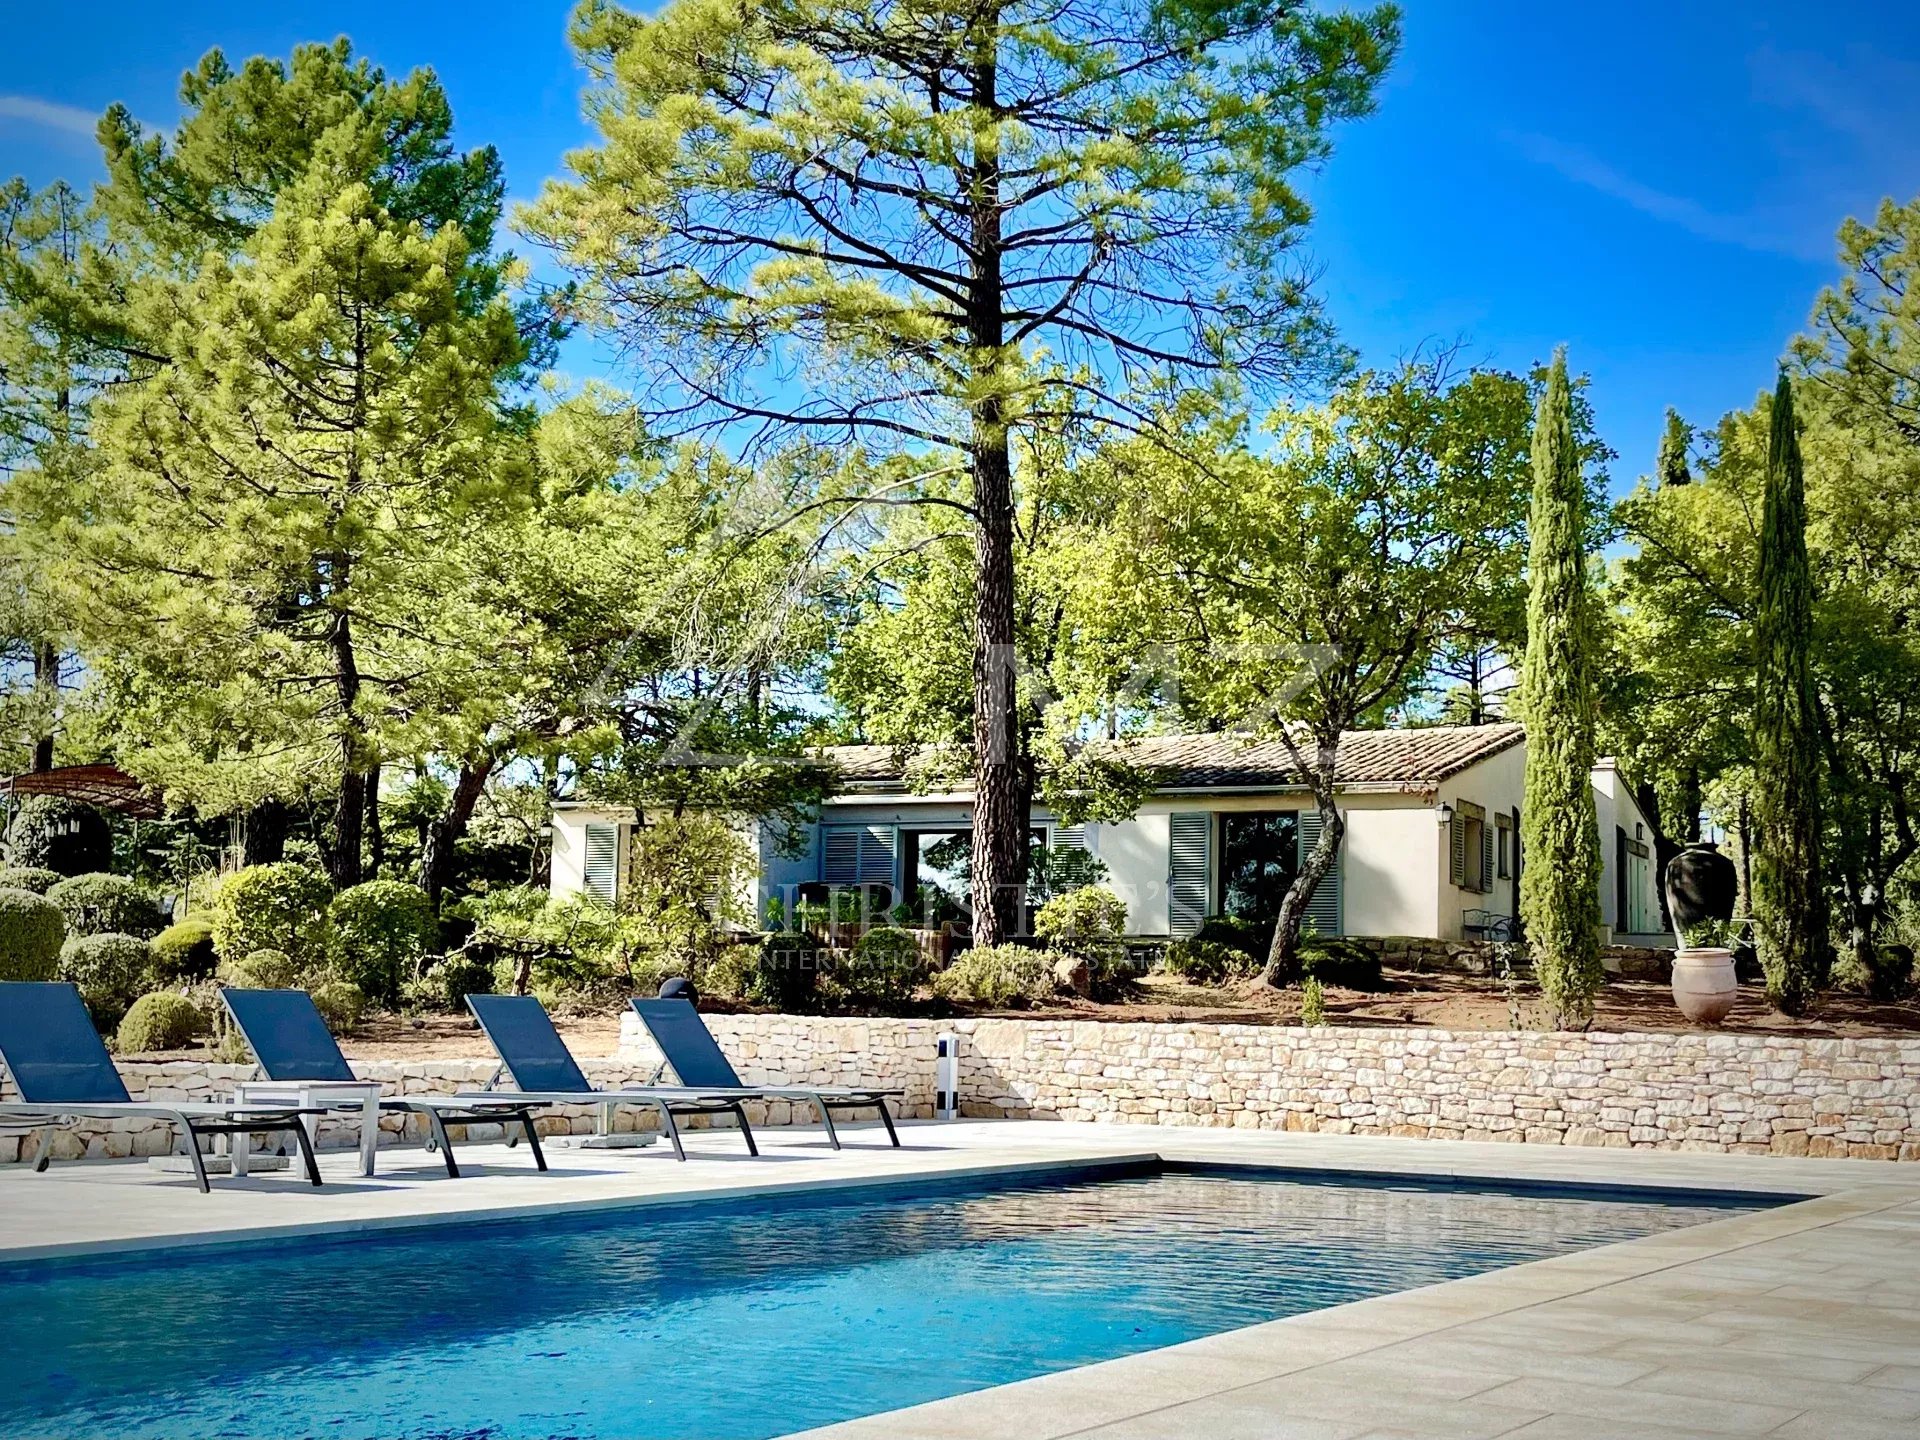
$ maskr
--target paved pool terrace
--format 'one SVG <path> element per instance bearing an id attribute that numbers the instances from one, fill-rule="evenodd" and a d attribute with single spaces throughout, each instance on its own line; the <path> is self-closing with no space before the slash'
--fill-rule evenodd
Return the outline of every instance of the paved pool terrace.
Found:
<path id="1" fill-rule="evenodd" d="M 136 1161 L 60 1165 L 38 1177 L 17 1166 L 0 1175 L 0 1260 L 207 1245 L 727 1196 L 1139 1159 L 1252 1165 L 1411 1178 L 1602 1184 L 1808 1197 L 1780 1207 L 1316 1312 L 809 1432 L 809 1440 L 1005 1440 L 1286 1437 L 1646 1437 L 1770 1435 L 1827 1439 L 1920 1436 L 1920 1165 L 1069 1123 L 971 1121 L 904 1125 L 899 1152 L 859 1137 L 836 1155 L 816 1130 L 766 1129 L 757 1162 L 725 1131 L 695 1131 L 684 1166 L 660 1149 L 598 1151 L 553 1147 L 549 1175 L 534 1173 L 524 1150 L 463 1145 L 463 1179 L 448 1181 L 435 1155 L 383 1150 L 380 1177 L 361 1178 L 349 1153 L 322 1154 L 327 1186 L 317 1192 L 285 1172 L 216 1181 L 213 1195 Z"/>

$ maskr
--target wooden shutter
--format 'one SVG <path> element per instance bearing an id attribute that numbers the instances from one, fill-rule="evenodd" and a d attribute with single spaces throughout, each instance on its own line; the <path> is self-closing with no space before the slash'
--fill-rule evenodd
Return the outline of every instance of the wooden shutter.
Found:
<path id="1" fill-rule="evenodd" d="M 1483 819 L 1481 823 L 1481 838 L 1482 858 L 1480 876 L 1480 889 L 1482 893 L 1489 893 L 1493 890 L 1495 873 L 1494 844 L 1494 828 Z"/>
<path id="2" fill-rule="evenodd" d="M 830 885 L 850 885 L 858 882 L 860 839 L 861 831 L 858 827 L 844 826 L 830 826 L 822 828 L 822 861 L 821 880 Z"/>
<path id="3" fill-rule="evenodd" d="M 1463 887 L 1466 879 L 1466 817 L 1461 807 L 1456 806 L 1449 827 L 1450 865 L 1450 880 L 1453 885 Z"/>
<path id="4" fill-rule="evenodd" d="M 583 879 L 586 890 L 610 904 L 616 900 L 619 839 L 617 824 L 590 823 L 585 825 Z"/>
<path id="5" fill-rule="evenodd" d="M 1086 850 L 1085 826 L 1055 826 L 1052 831 L 1048 842 L 1051 848 L 1058 849 Z"/>
<path id="6" fill-rule="evenodd" d="M 1174 937 L 1193 935 L 1207 916 L 1213 818 L 1210 812 L 1186 812 L 1170 815 L 1169 880 L 1168 886 L 1170 931 Z"/>
<path id="7" fill-rule="evenodd" d="M 1332 866 L 1317 886 L 1307 905 L 1303 929 L 1322 938 L 1343 934 L 1341 886 L 1343 855 L 1336 850 Z M 1318 843 L 1323 830 L 1322 819 L 1317 809 L 1299 811 L 1298 830 L 1300 864 L 1304 867 L 1307 856 Z"/>
<path id="8" fill-rule="evenodd" d="M 862 884 L 877 883 L 891 886 L 894 882 L 895 830 L 891 827 L 869 826 L 860 831 L 857 881 Z"/>

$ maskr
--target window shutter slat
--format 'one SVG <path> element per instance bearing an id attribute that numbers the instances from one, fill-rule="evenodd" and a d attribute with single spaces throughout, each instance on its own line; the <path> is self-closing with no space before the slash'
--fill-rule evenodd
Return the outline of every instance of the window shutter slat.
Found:
<path id="1" fill-rule="evenodd" d="M 1317 886 L 1307 905 L 1304 926 L 1319 937 L 1331 937 L 1343 934 L 1342 889 L 1342 855 L 1336 850 L 1332 866 Z M 1323 829 L 1322 817 L 1317 809 L 1299 811 L 1298 827 L 1300 864 L 1304 867 L 1308 855 L 1319 842 Z"/>
<path id="2" fill-rule="evenodd" d="M 1049 843 L 1053 849 L 1070 849 L 1083 851 L 1087 849 L 1085 830 L 1085 826 L 1056 826 L 1052 831 Z"/>
<path id="3" fill-rule="evenodd" d="M 1208 812 L 1186 812 L 1170 815 L 1169 883 L 1168 887 L 1170 930 L 1175 937 L 1193 935 L 1207 916 L 1213 816 Z"/>
<path id="4" fill-rule="evenodd" d="M 1464 887 L 1466 877 L 1466 818 L 1456 806 L 1455 814 L 1449 823 L 1450 869 L 1451 884 Z"/>
<path id="5" fill-rule="evenodd" d="M 821 880 L 828 885 L 850 885 L 858 882 L 860 829 L 848 826 L 823 827 Z"/>
<path id="6" fill-rule="evenodd" d="M 1480 889 L 1483 894 L 1492 892 L 1495 872 L 1494 853 L 1494 828 L 1483 822 L 1481 829 L 1481 843 L 1482 855 L 1480 877 Z"/>
<path id="7" fill-rule="evenodd" d="M 857 874 L 858 882 L 864 884 L 874 883 L 892 885 L 894 873 L 894 851 L 895 831 L 890 827 L 865 827 L 861 833 Z"/>

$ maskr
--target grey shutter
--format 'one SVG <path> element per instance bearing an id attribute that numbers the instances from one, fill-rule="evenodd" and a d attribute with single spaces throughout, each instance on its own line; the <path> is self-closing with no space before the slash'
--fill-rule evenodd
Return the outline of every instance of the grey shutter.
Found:
<path id="1" fill-rule="evenodd" d="M 1085 826 L 1055 826 L 1052 831 L 1049 841 L 1050 848 L 1059 849 L 1086 850 Z"/>
<path id="2" fill-rule="evenodd" d="M 1168 886 L 1170 931 L 1176 937 L 1194 935 L 1206 917 L 1208 905 L 1213 815 L 1209 812 L 1184 812 L 1170 815 L 1169 882 Z"/>
<path id="3" fill-rule="evenodd" d="M 1457 805 L 1449 825 L 1450 865 L 1450 877 L 1452 885 L 1464 887 L 1466 878 L 1466 817 Z"/>
<path id="4" fill-rule="evenodd" d="M 860 832 L 857 877 L 859 884 L 878 883 L 891 886 L 894 882 L 895 830 L 891 827 L 869 826 Z"/>
<path id="5" fill-rule="evenodd" d="M 1480 877 L 1480 889 L 1482 893 L 1490 893 L 1494 886 L 1495 869 L 1494 854 L 1494 826 L 1483 819 L 1481 827 L 1481 839 L 1482 859 Z"/>
<path id="6" fill-rule="evenodd" d="M 585 827 L 583 877 L 585 889 L 610 904 L 615 901 L 617 892 L 618 825 L 589 822 Z"/>
<path id="7" fill-rule="evenodd" d="M 822 861 L 821 880 L 828 885 L 849 885 L 857 883 L 858 877 L 861 830 L 847 825 L 822 827 Z"/>
<path id="8" fill-rule="evenodd" d="M 1332 865 L 1309 899 L 1302 929 L 1322 938 L 1343 934 L 1341 890 L 1342 854 L 1336 850 Z M 1323 830 L 1322 819 L 1317 809 L 1299 811 L 1298 831 L 1300 851 L 1300 863 L 1304 867 L 1307 856 L 1318 843 Z"/>

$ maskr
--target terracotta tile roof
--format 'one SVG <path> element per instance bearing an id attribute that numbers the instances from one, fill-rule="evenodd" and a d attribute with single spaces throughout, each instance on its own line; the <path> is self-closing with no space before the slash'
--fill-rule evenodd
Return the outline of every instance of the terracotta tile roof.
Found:
<path id="1" fill-rule="evenodd" d="M 1338 755 L 1338 783 L 1343 786 L 1422 786 L 1438 782 L 1523 740 L 1521 725 L 1503 723 L 1480 726 L 1436 727 L 1346 732 Z M 1284 743 L 1227 733 L 1138 737 L 1117 742 L 1096 742 L 1095 750 L 1162 771 L 1162 789 L 1192 789 L 1294 786 L 1301 783 Z M 902 754 L 889 746 L 850 745 L 825 749 L 846 781 L 867 785 L 899 783 L 902 776 Z"/>

